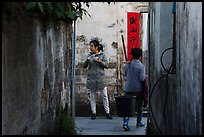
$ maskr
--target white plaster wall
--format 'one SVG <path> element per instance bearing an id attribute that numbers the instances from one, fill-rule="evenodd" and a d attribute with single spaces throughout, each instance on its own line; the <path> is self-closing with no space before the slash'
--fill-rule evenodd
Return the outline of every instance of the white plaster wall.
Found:
<path id="1" fill-rule="evenodd" d="M 117 53 L 116 49 L 112 48 L 111 43 L 117 41 L 117 22 L 116 18 L 117 18 L 116 6 L 117 8 L 116 4 L 110 4 L 110 5 L 102 3 L 103 2 L 92 2 L 92 4 L 88 10 L 88 11 L 91 16 L 92 17 L 86 16 L 85 17 L 84 15 L 83 20 L 77 20 L 76 34 L 77 36 L 81 36 L 81 35 L 85 36 L 86 42 L 84 46 L 88 47 L 87 48 L 86 52 L 81 53 L 83 54 L 87 54 L 89 51 L 89 46 L 88 44 L 90 40 L 94 37 L 98 37 L 101 41 L 99 41 L 103 44 L 104 48 L 104 52 L 107 56 L 110 62 L 111 61 L 116 61 L 116 58 L 112 58 L 117 55 L 115 54 Z M 80 62 L 82 58 L 80 58 L 80 55 L 76 55 L 77 61 Z M 109 26 L 114 26 L 112 27 L 107 27 Z M 77 44 L 76 42 L 76 46 L 77 48 Z"/>
<path id="2" fill-rule="evenodd" d="M 148 27 L 148 13 L 143 13 L 143 19 L 142 23 L 143 21 L 142 28 L 143 35 L 142 42 L 142 47 L 143 51 L 147 51 L 148 49 L 148 29 L 147 31 Z"/>
<path id="3" fill-rule="evenodd" d="M 88 44 L 92 37 L 99 37 L 101 41 L 101 42 L 104 46 L 104 51 L 107 56 L 109 61 L 112 62 L 116 62 L 117 60 L 117 54 L 118 50 L 111 45 L 114 41 L 118 44 L 118 48 L 123 47 L 122 42 L 121 35 L 125 36 L 124 37 L 125 45 L 127 45 L 126 35 L 127 23 L 127 12 L 136 11 L 137 11 L 137 6 L 145 3 L 135 2 L 117 2 L 109 4 L 105 2 L 91 2 L 91 4 L 89 8 L 85 6 L 83 6 L 88 12 L 91 16 L 90 18 L 87 14 L 86 16 L 84 15 L 82 20 L 78 19 L 76 23 L 76 36 L 84 36 L 86 40 L 81 43 L 78 40 L 76 43 L 76 47 L 78 52 L 76 54 L 76 59 L 77 63 L 82 61 L 82 60 L 89 51 L 89 46 Z M 82 50 L 84 51 L 79 51 Z"/>

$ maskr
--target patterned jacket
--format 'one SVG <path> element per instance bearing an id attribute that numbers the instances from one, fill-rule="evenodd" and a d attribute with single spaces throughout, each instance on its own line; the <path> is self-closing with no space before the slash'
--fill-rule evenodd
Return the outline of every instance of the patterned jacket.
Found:
<path id="1" fill-rule="evenodd" d="M 91 53 L 86 56 L 89 57 L 90 55 L 90 60 L 88 63 L 86 59 L 85 58 L 82 62 L 82 64 L 84 68 L 88 68 L 87 77 L 87 81 L 86 85 L 88 89 L 93 90 L 95 91 L 100 90 L 106 87 L 106 83 L 105 70 L 103 69 L 108 68 L 108 63 L 106 55 L 102 52 L 101 51 L 98 55 L 94 54 Z M 102 62 L 97 62 L 93 60 L 95 59 L 93 58 L 98 57 L 102 59 Z"/>

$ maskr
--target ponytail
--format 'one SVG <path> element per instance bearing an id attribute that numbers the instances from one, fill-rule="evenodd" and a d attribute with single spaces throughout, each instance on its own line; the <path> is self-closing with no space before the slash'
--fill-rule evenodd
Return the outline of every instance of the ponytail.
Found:
<path id="1" fill-rule="evenodd" d="M 99 52 L 101 50 L 103 53 L 103 48 L 102 44 L 99 44 Z"/>

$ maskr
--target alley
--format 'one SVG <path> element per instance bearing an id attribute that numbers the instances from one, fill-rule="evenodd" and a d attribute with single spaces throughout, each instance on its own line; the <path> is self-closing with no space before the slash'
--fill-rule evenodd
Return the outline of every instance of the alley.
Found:
<path id="1" fill-rule="evenodd" d="M 202 135 L 202 41 L 202 2 L 84 2 L 2 2 L 2 121 L 2 135 L 74 135 L 76 130 L 78 135 Z M 147 94 L 143 94 L 144 100 L 147 107 L 146 114 L 143 120 L 147 126 L 140 128 L 136 128 L 135 123 L 136 117 L 130 118 L 129 125 L 131 129 L 129 132 L 125 132 L 122 127 L 122 118 L 117 116 L 116 96 L 124 96 L 125 82 L 130 79 L 126 77 L 125 65 L 130 61 L 130 66 L 133 56 L 130 50 L 134 47 L 142 48 L 142 57 L 139 61 L 144 65 L 144 71 L 138 71 L 142 74 L 144 72 L 147 77 Z M 83 67 L 83 61 L 87 59 L 87 55 L 92 54 L 90 41 L 94 39 L 98 41 L 95 49 L 100 49 L 100 55 L 104 54 L 104 61 L 91 59 L 101 67 L 99 72 L 93 74 L 93 78 L 97 78 L 97 87 L 104 79 L 107 89 L 110 111 L 106 112 L 114 116 L 112 120 L 104 118 L 103 96 L 98 91 L 95 97 L 96 103 L 96 116 L 99 116 L 94 120 L 90 119 L 91 112 L 90 105 L 90 90 L 87 85 L 89 73 L 88 68 Z M 103 71 L 104 62 L 109 62 Z M 125 105 L 119 108 L 125 108 L 130 105 Z M 140 90 L 131 89 L 130 92 Z M 134 72 L 129 75 L 134 77 Z"/>
<path id="2" fill-rule="evenodd" d="M 114 116 L 112 120 L 108 119 L 107 119 L 104 117 L 97 117 L 97 119 L 93 120 L 90 119 L 90 117 L 76 117 L 75 120 L 75 128 L 78 135 L 145 135 L 146 130 L 146 126 L 145 127 L 141 127 L 137 128 L 135 125 L 136 117 L 131 117 L 129 123 L 131 130 L 129 131 L 128 132 L 123 130 L 122 125 L 122 118 L 120 117 Z M 143 121 L 147 126 L 147 119 L 145 116 L 143 119 Z"/>

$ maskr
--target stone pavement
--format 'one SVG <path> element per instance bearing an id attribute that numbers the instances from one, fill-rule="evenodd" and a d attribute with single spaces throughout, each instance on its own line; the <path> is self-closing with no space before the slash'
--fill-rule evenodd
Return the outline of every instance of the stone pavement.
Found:
<path id="1" fill-rule="evenodd" d="M 129 126 L 131 130 L 129 131 L 124 131 L 122 127 L 122 117 L 120 117 L 114 116 L 113 119 L 105 119 L 107 118 L 100 116 L 102 117 L 96 117 L 96 119 L 95 120 L 91 120 L 90 117 L 75 117 L 75 128 L 78 136 L 79 135 L 145 135 L 147 119 L 147 117 L 144 117 L 143 120 L 144 124 L 145 122 L 145 126 L 143 127 L 136 127 L 136 117 L 130 117 Z"/>

